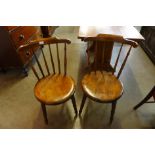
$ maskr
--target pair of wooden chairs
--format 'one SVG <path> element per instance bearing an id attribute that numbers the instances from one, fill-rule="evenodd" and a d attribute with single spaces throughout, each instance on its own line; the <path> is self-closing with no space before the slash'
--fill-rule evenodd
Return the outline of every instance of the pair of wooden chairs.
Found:
<path id="1" fill-rule="evenodd" d="M 75 91 L 75 82 L 71 77 L 67 75 L 67 44 L 71 43 L 68 39 L 47 38 L 36 40 L 30 42 L 29 44 L 23 45 L 17 51 L 21 52 L 25 51 L 26 56 L 30 53 L 27 51 L 31 50 L 33 54 L 37 64 L 40 71 L 41 77 L 37 72 L 33 64 L 30 64 L 33 71 L 38 80 L 34 88 L 34 94 L 36 98 L 40 101 L 44 117 L 46 123 L 48 123 L 46 108 L 46 106 L 51 105 L 56 105 L 64 103 L 68 100 L 71 99 L 76 116 L 78 112 L 74 95 Z M 98 49 L 98 43 L 103 41 L 106 48 L 106 43 L 112 43 L 113 46 L 115 41 L 121 43 L 121 47 L 115 64 L 112 71 L 101 69 L 96 68 L 96 57 L 94 57 L 93 64 L 90 64 L 91 68 L 90 72 L 83 77 L 82 82 L 82 86 L 84 94 L 79 112 L 80 115 L 83 108 L 87 97 L 95 101 L 102 103 L 111 103 L 112 107 L 110 119 L 110 123 L 112 123 L 115 111 L 117 100 L 122 96 L 123 92 L 123 85 L 119 79 L 121 73 L 124 67 L 132 47 L 137 47 L 137 43 L 133 41 L 121 38 L 121 36 L 105 35 L 105 36 L 94 38 L 88 38 L 84 40 L 88 42 L 92 40 L 95 44 L 94 55 Z M 117 76 L 114 75 L 124 43 L 130 45 L 129 49 L 120 69 Z M 52 75 L 49 67 L 43 49 L 44 44 L 49 49 L 49 53 L 51 61 L 52 71 Z M 38 46 L 40 47 L 44 63 L 44 70 L 35 52 L 34 51 Z M 64 44 L 64 52 L 63 65 L 60 65 L 59 44 Z M 51 43 L 55 46 L 57 58 L 58 67 L 55 66 L 53 55 L 53 52 L 51 48 Z M 62 70 L 61 66 L 64 66 Z M 108 50 L 105 51 L 108 52 Z M 45 70 L 46 68 L 46 74 Z M 61 55 L 62 57 L 62 52 Z"/>

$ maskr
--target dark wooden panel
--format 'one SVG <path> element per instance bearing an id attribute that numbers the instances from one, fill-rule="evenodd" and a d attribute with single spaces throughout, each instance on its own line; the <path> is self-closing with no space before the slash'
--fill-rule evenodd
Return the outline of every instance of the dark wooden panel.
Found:
<path id="1" fill-rule="evenodd" d="M 12 40 L 13 40 L 15 45 L 17 48 L 21 45 L 25 43 L 26 43 L 27 39 L 28 41 L 30 37 L 35 33 L 36 33 L 36 28 L 34 27 L 28 26 L 24 26 L 26 27 L 21 27 L 17 28 L 17 30 L 11 33 Z"/>
<path id="2" fill-rule="evenodd" d="M 141 46 L 152 61 L 155 65 L 155 26 L 143 26 L 141 29 L 140 33 L 142 34 L 145 39 L 146 40 L 141 41 L 140 44 Z"/>
<path id="3" fill-rule="evenodd" d="M 20 45 L 25 44 L 31 40 L 34 39 L 39 38 L 38 28 L 33 26 L 1 26 L 0 29 L 0 64 L 0 68 L 4 69 L 13 68 L 21 68 L 25 67 L 28 63 L 32 56 L 32 52 L 31 52 L 25 56 L 25 54 L 24 53 L 20 54 L 18 54 L 17 49 Z"/>
<path id="4" fill-rule="evenodd" d="M 17 67 L 21 65 L 21 61 L 20 61 L 18 56 L 15 54 L 16 50 L 13 45 L 8 32 L 7 32 L 5 28 L 1 27 L 0 28 L 0 41 L 1 39 L 0 44 L 0 68 L 13 67 Z"/>
<path id="5" fill-rule="evenodd" d="M 40 26 L 42 35 L 43 38 L 47 38 L 51 36 L 53 35 L 51 34 L 53 34 L 55 30 L 58 26 Z"/>

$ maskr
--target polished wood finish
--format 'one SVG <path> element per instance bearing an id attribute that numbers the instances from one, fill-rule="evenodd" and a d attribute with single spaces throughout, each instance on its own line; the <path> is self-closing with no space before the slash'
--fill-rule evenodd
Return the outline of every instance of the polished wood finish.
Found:
<path id="1" fill-rule="evenodd" d="M 109 34 L 114 35 L 121 36 L 125 39 L 127 39 L 134 40 L 138 42 L 142 40 L 144 40 L 144 38 L 134 27 L 130 26 L 80 26 L 78 38 L 83 39 L 89 37 L 96 37 L 100 34 Z"/>
<path id="2" fill-rule="evenodd" d="M 70 99 L 71 99 L 75 113 L 77 116 L 77 111 L 75 99 L 74 95 L 75 91 L 75 83 L 73 79 L 69 76 L 66 74 L 67 62 L 67 44 L 71 44 L 70 40 L 64 39 L 59 39 L 52 37 L 54 38 L 48 37 L 50 38 L 43 38 L 31 41 L 30 43 L 23 45 L 19 47 L 18 52 L 25 52 L 26 55 L 26 51 L 31 49 L 33 52 L 33 49 L 39 46 L 41 49 L 42 54 L 43 58 L 44 66 L 40 63 L 39 59 L 36 55 L 34 51 L 33 53 L 34 57 L 38 66 L 41 75 L 39 74 L 31 62 L 31 67 L 34 73 L 38 80 L 34 88 L 34 94 L 36 98 L 40 101 L 42 108 L 45 121 L 45 123 L 48 123 L 46 108 L 45 106 L 50 105 L 56 105 L 61 104 L 65 102 Z M 48 63 L 43 50 L 45 45 L 47 45 L 49 52 L 51 60 L 51 61 L 52 62 Z M 60 52 L 64 52 L 64 72 L 62 72 L 60 62 L 60 56 L 63 56 L 63 54 L 59 55 Z M 53 58 L 54 60 L 53 53 L 54 51 L 56 54 L 56 58 L 57 62 L 58 63 L 54 64 Z M 64 44 L 64 49 L 61 48 L 61 51 L 59 51 L 59 44 Z M 49 64 L 51 65 L 52 63 L 52 71 L 49 70 Z M 53 48 L 51 50 L 51 45 L 52 43 L 55 47 L 55 51 Z M 56 64 L 58 64 L 58 71 L 56 71 L 55 66 L 56 68 Z M 45 69 L 42 68 L 45 67 Z"/>
<path id="3" fill-rule="evenodd" d="M 88 54 L 88 62 L 89 60 L 89 52 L 93 51 L 94 53 L 95 49 L 95 43 L 94 39 L 97 37 L 103 38 L 102 37 L 103 35 L 106 40 L 111 39 L 110 37 L 114 38 L 115 40 L 120 42 L 124 40 L 127 44 L 127 40 L 129 39 L 131 43 L 131 40 L 138 42 L 139 42 L 145 39 L 143 37 L 134 27 L 120 26 L 113 26 L 109 27 L 103 26 L 102 27 L 96 26 L 81 26 L 79 30 L 79 33 L 78 38 L 84 41 L 88 38 L 91 43 L 91 46 L 88 47 L 86 51 Z M 113 43 L 111 42 L 104 42 L 100 43 L 96 43 L 101 45 L 98 45 L 98 49 L 96 55 L 97 60 L 95 61 L 99 62 L 97 64 L 97 68 L 99 69 L 104 68 L 104 70 L 111 71 L 114 69 L 112 68 L 111 67 L 110 62 L 111 60 Z M 99 63 L 102 61 L 104 61 L 103 63 Z M 115 39 L 114 37 L 115 35 Z M 103 54 L 104 52 L 104 56 Z M 87 41 L 88 43 L 88 40 Z M 105 47 L 107 48 L 104 48 Z M 109 52 L 106 52 L 107 51 Z M 89 62 L 88 63 L 89 65 Z"/>
<path id="4" fill-rule="evenodd" d="M 13 33 L 10 34 L 13 41 L 17 49 L 20 45 L 21 45 L 25 43 L 27 42 L 25 41 L 28 41 L 31 36 L 36 33 L 36 28 L 32 26 L 33 27 L 29 26 L 25 26 L 27 27 L 18 27 L 17 30 L 11 32 Z"/>
<path id="5" fill-rule="evenodd" d="M 29 62 L 32 57 L 32 51 L 27 51 L 27 55 L 26 55 L 22 53 L 18 54 L 17 49 L 20 45 L 25 44 L 31 40 L 39 37 L 39 30 L 37 27 L 29 26 L 1 26 L 0 29 L 0 49 L 1 47 L 0 54 L 0 68 L 4 69 L 13 68 L 20 68 L 25 69 Z"/>
<path id="6" fill-rule="evenodd" d="M 85 94 L 94 100 L 100 102 L 112 102 L 112 101 L 117 99 L 122 95 L 123 91 L 123 87 L 122 83 L 118 80 L 116 76 L 112 75 L 113 74 L 108 72 L 102 71 L 95 71 L 97 72 L 92 71 L 91 73 L 85 75 L 83 79 L 82 80 L 82 87 L 84 91 Z"/>
<path id="7" fill-rule="evenodd" d="M 94 43 L 94 61 L 93 66 L 92 64 L 94 70 L 98 70 L 96 69 L 110 71 L 115 72 L 118 62 L 122 49 L 123 45 L 126 44 L 131 45 L 127 53 L 125 58 L 119 71 L 118 76 L 119 77 L 130 53 L 132 47 L 134 47 L 134 48 L 138 46 L 137 42 L 127 39 L 123 39 L 123 37 L 121 36 L 102 34 L 103 35 L 98 35 L 98 36 L 93 38 L 89 38 L 89 37 L 84 39 L 84 41 L 88 42 L 93 41 Z M 117 59 L 114 67 L 111 66 L 110 61 L 113 49 L 114 43 L 115 42 L 121 43 L 121 45 Z M 88 55 L 88 61 L 89 59 L 89 53 Z M 91 62 L 87 63 L 90 64 L 90 63 Z"/>
<path id="8" fill-rule="evenodd" d="M 55 104 L 60 103 L 65 101 L 71 96 L 72 96 L 75 91 L 75 83 L 73 79 L 71 77 L 62 75 L 60 74 L 53 74 L 55 75 L 50 75 L 46 77 L 41 79 L 35 86 L 34 91 L 35 95 L 39 101 L 40 101 L 46 104 Z"/>
<path id="9" fill-rule="evenodd" d="M 154 86 L 145 98 L 138 104 L 133 108 L 135 110 L 139 108 L 141 106 L 146 103 L 155 103 L 155 90 L 155 86 Z M 152 96 L 154 100 L 154 101 L 148 101 Z"/>
<path id="10" fill-rule="evenodd" d="M 86 98 L 88 97 L 93 100 L 102 103 L 111 103 L 112 107 L 110 119 L 110 124 L 112 123 L 116 107 L 117 100 L 122 96 L 123 92 L 123 85 L 119 79 L 120 76 L 126 63 L 128 57 L 131 51 L 132 47 L 136 48 L 138 46 L 137 42 L 133 41 L 134 40 L 125 39 L 121 36 L 117 36 L 109 34 L 103 34 L 93 38 L 85 38 L 84 41 L 88 41 L 88 42 L 93 40 L 94 44 L 94 60 L 93 65 L 89 63 L 91 68 L 89 73 L 84 76 L 82 80 L 82 86 L 84 93 L 79 112 L 80 115 L 81 113 L 85 103 Z M 109 69 L 109 62 L 106 60 L 108 59 L 106 53 L 110 52 L 111 53 L 115 42 L 120 43 L 120 47 L 116 61 L 113 68 L 112 66 L 110 67 L 113 69 Z M 117 66 L 122 50 L 124 44 L 125 46 L 126 44 L 126 49 L 129 45 L 128 51 L 127 49 L 126 54 L 124 57 L 124 61 L 123 59 L 122 64 L 119 69 Z M 98 61 L 98 52 L 102 47 L 103 55 L 103 56 L 99 62 Z M 122 52 L 125 54 L 125 51 Z M 118 70 L 117 72 L 115 71 Z"/>

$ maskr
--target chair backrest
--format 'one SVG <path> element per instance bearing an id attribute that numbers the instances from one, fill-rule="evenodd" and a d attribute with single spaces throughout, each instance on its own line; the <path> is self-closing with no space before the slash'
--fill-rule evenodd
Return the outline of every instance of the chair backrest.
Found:
<path id="1" fill-rule="evenodd" d="M 98 66 L 96 65 L 100 64 L 100 66 L 101 66 L 99 70 L 103 70 L 110 71 L 114 74 L 116 70 L 121 53 L 122 49 L 125 44 L 130 45 L 125 57 L 119 70 L 117 75 L 117 78 L 119 78 L 126 63 L 128 57 L 133 46 L 134 48 L 138 46 L 137 42 L 128 39 L 124 39 L 122 36 L 114 35 L 104 34 L 100 34 L 96 37 L 89 37 L 84 39 L 84 41 L 88 42 L 88 46 L 87 49 L 91 48 L 89 46 L 89 42 L 93 42 L 94 46 L 94 61 L 92 66 L 90 63 L 91 62 L 88 62 L 89 66 L 91 66 L 91 70 L 98 70 Z M 121 43 L 120 49 L 119 50 L 118 55 L 115 62 L 113 68 L 111 65 L 109 66 L 113 50 L 114 44 L 115 43 Z M 99 58 L 98 52 L 97 52 L 98 50 L 102 51 L 102 57 Z M 87 51 L 88 55 L 88 61 L 91 61 L 90 60 L 90 52 L 89 50 Z"/>
<path id="2" fill-rule="evenodd" d="M 18 52 L 24 52 L 24 53 L 27 57 L 30 53 L 27 51 L 31 51 L 37 63 L 37 64 L 42 76 L 40 77 L 39 78 L 39 74 L 33 65 L 32 62 L 30 64 L 33 71 L 38 80 L 42 79 L 40 78 L 47 76 L 45 75 L 50 75 L 50 73 L 49 66 L 47 61 L 47 57 L 45 57 L 44 45 L 46 45 L 48 46 L 47 50 L 49 50 L 49 53 L 51 61 L 52 71 L 53 74 L 56 74 L 56 64 L 54 60 L 53 54 L 55 54 L 52 52 L 56 52 L 57 61 L 58 67 L 58 73 L 61 74 L 63 73 L 62 72 L 60 62 L 59 45 L 60 44 L 64 44 L 64 50 L 63 48 L 64 54 L 64 72 L 63 74 L 66 75 L 67 73 L 67 44 L 70 44 L 71 42 L 70 40 L 66 39 L 60 39 L 53 37 L 55 38 L 43 38 L 31 41 L 30 43 L 23 45 L 22 45 L 18 48 Z M 44 63 L 45 68 L 46 68 L 46 72 L 44 71 L 45 69 L 43 69 L 43 64 L 42 66 L 36 54 L 35 49 L 37 48 L 40 47 Z M 55 47 L 55 49 L 50 48 L 52 43 Z M 62 53 L 61 55 L 63 55 Z"/>

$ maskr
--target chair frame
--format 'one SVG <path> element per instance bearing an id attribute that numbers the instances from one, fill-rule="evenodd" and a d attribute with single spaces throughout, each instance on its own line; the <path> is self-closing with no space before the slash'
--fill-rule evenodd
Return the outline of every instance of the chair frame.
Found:
<path id="1" fill-rule="evenodd" d="M 94 56 L 94 61 L 93 65 L 90 64 L 89 59 L 89 50 L 91 47 L 90 48 L 88 43 L 88 45 L 87 51 L 88 61 L 88 65 L 92 67 L 90 67 L 90 72 L 93 71 L 95 71 L 95 74 L 97 70 L 103 71 L 104 70 L 113 74 L 117 71 L 116 70 L 120 56 L 122 49 L 123 45 L 126 44 L 130 45 L 130 46 L 125 57 L 123 62 L 117 75 L 117 78 L 118 80 L 122 72 L 132 48 L 133 46 L 134 48 L 138 46 L 138 43 L 134 41 L 127 39 L 125 39 L 121 36 L 115 35 L 101 34 L 100 34 L 96 37 L 88 37 L 83 40 L 89 43 L 91 41 L 91 42 L 93 41 L 95 47 Z M 121 44 L 121 46 L 119 50 L 118 56 L 117 56 L 115 64 L 113 68 L 110 66 L 111 68 L 106 70 L 106 68 L 99 68 L 98 70 L 96 59 L 97 55 L 96 55 L 98 47 L 96 46 L 105 44 L 105 45 L 109 46 L 108 49 L 105 49 L 106 50 L 105 53 L 108 50 L 113 50 L 114 42 L 122 43 Z M 80 109 L 79 111 L 79 115 L 81 115 L 87 97 L 91 99 L 100 103 L 111 103 L 112 107 L 111 110 L 110 121 L 109 123 L 111 124 L 113 120 L 115 112 L 117 101 L 122 95 L 124 93 L 122 92 L 121 96 L 114 100 L 108 101 L 102 101 L 95 98 L 93 98 L 90 96 L 83 90 L 84 93 L 83 96 L 81 103 Z M 105 64 L 108 62 L 100 62 Z"/>
<path id="2" fill-rule="evenodd" d="M 144 99 L 138 104 L 135 106 L 134 106 L 133 110 L 136 110 L 144 104 L 147 103 L 155 103 L 155 86 L 154 86 Z M 148 101 L 152 96 L 154 99 L 154 101 Z"/>
<path id="3" fill-rule="evenodd" d="M 22 45 L 18 48 L 18 52 L 22 52 L 24 51 L 26 55 L 29 55 L 30 53 L 26 51 L 31 50 L 32 50 L 33 55 L 35 59 L 39 69 L 42 75 L 42 77 L 40 78 L 36 70 L 33 66 L 32 62 L 30 62 L 30 65 L 34 74 L 38 80 L 39 81 L 43 78 L 47 77 L 47 76 L 56 74 L 55 65 L 53 59 L 53 57 L 51 47 L 50 45 L 52 44 L 56 44 L 57 57 L 58 67 L 58 74 L 61 74 L 61 70 L 60 61 L 58 44 L 64 44 L 64 71 L 63 75 L 66 76 L 67 74 L 67 44 L 70 44 L 71 42 L 70 40 L 66 39 L 59 39 L 55 37 L 51 37 L 47 38 L 43 38 L 31 41 L 30 43 L 23 45 Z M 42 110 L 43 112 L 44 119 L 46 124 L 48 124 L 48 120 L 47 115 L 46 106 L 52 106 L 62 104 L 71 99 L 75 113 L 75 116 L 77 116 L 78 112 L 77 110 L 76 103 L 74 95 L 75 91 L 75 87 L 72 93 L 69 97 L 64 100 L 59 101 L 61 102 L 56 102 L 51 104 L 47 104 L 39 100 L 37 101 L 40 101 Z M 44 53 L 43 48 L 44 45 L 48 45 L 49 49 L 51 62 L 53 71 L 53 74 L 50 73 L 46 58 L 45 57 Z M 46 66 L 47 75 L 44 73 L 41 65 L 38 58 L 37 57 L 34 51 L 35 48 L 37 48 L 39 47 L 41 48 L 41 52 L 43 57 L 45 68 Z"/>

